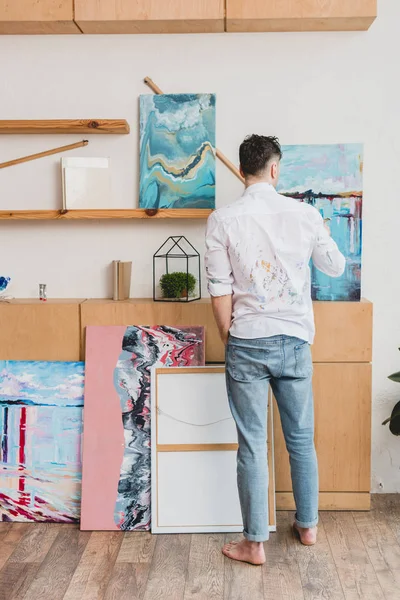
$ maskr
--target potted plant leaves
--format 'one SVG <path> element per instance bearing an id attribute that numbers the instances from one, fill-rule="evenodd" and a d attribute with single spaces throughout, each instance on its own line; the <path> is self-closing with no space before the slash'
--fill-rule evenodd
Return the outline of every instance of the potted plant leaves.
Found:
<path id="1" fill-rule="evenodd" d="M 160 285 L 164 299 L 179 299 L 193 296 L 196 286 L 196 278 L 191 273 L 179 272 L 175 272 L 171 273 L 165 273 L 160 280 Z"/>
<path id="2" fill-rule="evenodd" d="M 391 416 L 382 423 L 383 426 L 389 423 L 389 428 L 392 434 L 398 436 L 400 435 L 400 400 L 393 409 Z M 389 380 L 400 383 L 400 372 L 397 372 L 389 376 Z"/>
<path id="3" fill-rule="evenodd" d="M 170 236 L 157 251 L 153 257 L 153 299 L 157 302 L 192 302 L 201 298 L 201 281 L 200 254 L 186 238 L 185 236 Z"/>

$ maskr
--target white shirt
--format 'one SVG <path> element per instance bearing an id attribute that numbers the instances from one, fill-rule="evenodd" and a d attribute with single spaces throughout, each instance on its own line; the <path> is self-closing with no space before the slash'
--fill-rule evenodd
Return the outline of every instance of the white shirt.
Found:
<path id="1" fill-rule="evenodd" d="M 206 269 L 210 296 L 221 296 L 233 294 L 233 317 L 230 332 L 235 337 L 251 339 L 285 334 L 313 343 L 315 331 L 311 291 L 311 280 L 309 262 L 311 258 L 318 269 L 333 277 L 341 276 L 345 268 L 345 259 L 324 225 L 323 219 L 318 210 L 310 205 L 278 194 L 273 186 L 267 183 L 258 183 L 248 187 L 239 200 L 212 213 L 208 220 L 206 238 Z"/>

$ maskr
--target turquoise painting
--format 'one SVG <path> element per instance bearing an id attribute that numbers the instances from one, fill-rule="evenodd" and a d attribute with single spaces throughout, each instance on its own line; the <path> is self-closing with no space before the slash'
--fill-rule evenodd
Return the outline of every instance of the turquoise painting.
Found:
<path id="1" fill-rule="evenodd" d="M 139 202 L 140 208 L 147 209 L 184 208 L 215 209 L 215 94 L 172 94 L 170 95 L 141 95 L 140 100 L 140 195 Z"/>
<path id="2" fill-rule="evenodd" d="M 81 482 L 81 446 L 84 385 L 84 362 L 0 361 L 0 521 L 51 522 L 78 523 L 80 516 Z"/>
<path id="3" fill-rule="evenodd" d="M 283 157 L 281 163 L 281 172 L 278 191 L 282 194 L 313 205 L 327 222 L 333 238 L 346 259 L 346 270 L 340 278 L 331 278 L 312 267 L 312 300 L 331 301 L 359 301 L 361 296 L 362 219 L 363 183 L 362 179 L 363 163 L 363 146 L 359 144 L 336 144 L 334 145 L 301 145 L 283 146 Z"/>

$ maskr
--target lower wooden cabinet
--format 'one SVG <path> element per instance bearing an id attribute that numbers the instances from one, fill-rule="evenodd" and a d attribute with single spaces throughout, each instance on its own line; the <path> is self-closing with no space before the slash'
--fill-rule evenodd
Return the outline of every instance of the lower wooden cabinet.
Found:
<path id="1" fill-rule="evenodd" d="M 347 494 L 347 500 L 353 502 L 350 507 L 347 502 L 343 508 L 367 508 L 370 489 L 371 465 L 371 365 L 367 363 L 318 363 L 314 365 L 315 436 L 315 440 L 319 463 L 320 490 L 322 500 L 327 493 L 326 498 L 332 500 L 333 494 Z M 288 455 L 286 450 L 280 423 L 279 411 L 275 405 L 274 416 L 274 429 L 276 484 L 278 508 L 289 508 L 292 489 Z M 358 495 L 368 494 L 362 502 Z"/>
<path id="2" fill-rule="evenodd" d="M 313 348 L 316 444 L 319 461 L 320 489 L 320 509 L 347 510 L 368 509 L 370 504 L 371 436 L 371 370 L 372 304 L 365 301 L 360 303 L 314 303 L 318 333 L 316 343 Z M 148 325 L 167 324 L 173 326 L 204 325 L 206 332 L 206 362 L 224 362 L 224 350 L 215 325 L 209 300 L 191 303 L 155 303 L 150 299 L 132 299 L 120 302 L 105 299 L 93 300 L 49 300 L 46 304 L 35 300 L 18 300 L 0 304 L 0 360 L 62 360 L 67 361 L 84 360 L 85 328 L 89 325 Z M 294 509 L 288 456 L 283 439 L 278 409 L 274 408 L 274 433 L 277 509 Z"/>

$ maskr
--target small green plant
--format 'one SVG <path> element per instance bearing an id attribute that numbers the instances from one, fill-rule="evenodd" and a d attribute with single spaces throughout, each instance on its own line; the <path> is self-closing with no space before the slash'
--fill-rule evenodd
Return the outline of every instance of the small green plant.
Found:
<path id="1" fill-rule="evenodd" d="M 398 436 L 400 435 L 400 402 L 398 402 L 393 409 L 391 416 L 382 423 L 383 426 L 389 423 L 389 428 L 392 434 Z M 389 380 L 400 383 L 400 372 L 397 372 L 389 376 Z"/>
<path id="2" fill-rule="evenodd" d="M 175 272 L 171 273 L 165 274 L 160 278 L 160 285 L 162 292 L 164 298 L 180 298 L 193 295 L 196 285 L 196 278 L 191 273 L 179 272 Z"/>

